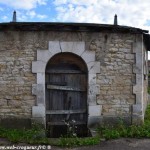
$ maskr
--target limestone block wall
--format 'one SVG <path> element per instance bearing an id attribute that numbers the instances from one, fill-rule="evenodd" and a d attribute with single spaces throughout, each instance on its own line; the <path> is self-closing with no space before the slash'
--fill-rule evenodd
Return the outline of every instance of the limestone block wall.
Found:
<path id="1" fill-rule="evenodd" d="M 95 91 L 100 90 L 93 96 L 88 96 L 89 112 L 90 119 L 88 123 L 92 126 L 93 121 L 99 123 L 107 121 L 118 116 L 127 118 L 128 122 L 132 124 L 134 116 L 143 115 L 143 103 L 147 102 L 142 100 L 144 99 L 143 93 L 146 89 L 143 83 L 144 78 L 143 77 L 143 42 L 141 34 L 121 33 L 97 32 L 69 32 L 35 31 L 31 32 L 27 31 L 7 31 L 3 32 L 0 32 L 0 117 L 3 118 L 17 117 L 22 118 L 32 118 L 32 107 L 38 112 L 38 108 L 35 107 L 40 99 L 39 95 L 38 100 L 35 94 L 35 90 L 32 86 L 42 79 L 34 72 L 32 72 L 32 66 L 34 61 L 38 61 L 38 54 L 48 50 L 49 48 L 49 41 L 74 42 L 85 42 L 85 47 L 84 51 L 88 51 L 94 53 L 94 60 L 100 64 L 99 67 L 100 72 L 93 76 L 90 74 L 89 79 L 92 78 L 96 85 L 100 85 L 98 89 L 92 86 L 88 87 L 89 91 L 95 88 Z M 99 111 L 94 110 L 100 107 Z M 37 66 L 37 70 L 41 70 Z"/>
<path id="2" fill-rule="evenodd" d="M 31 88 L 32 83 L 35 83 L 36 78 L 34 74 L 31 73 L 31 64 L 32 62 L 35 58 L 35 52 L 33 46 L 33 38 L 28 33 L 24 34 L 17 32 L 2 32 L 1 30 L 0 35 L 0 118 L 5 118 L 10 117 L 8 118 L 19 117 L 17 118 L 31 117 L 31 106 L 36 104 L 35 103 L 35 96 L 33 96 L 31 91 L 32 87 Z"/>
<path id="3" fill-rule="evenodd" d="M 117 121 L 116 118 L 118 116 L 125 120 L 129 123 L 131 123 L 132 117 L 132 105 L 135 104 L 136 98 L 135 94 L 133 92 L 133 87 L 136 83 L 136 77 L 134 73 L 133 72 L 133 66 L 136 62 L 135 58 L 135 54 L 133 52 L 133 44 L 135 41 L 135 36 L 130 34 L 108 34 L 110 35 L 105 34 L 101 34 L 101 36 L 97 39 L 93 41 L 92 41 L 90 45 L 95 45 L 95 48 L 97 56 L 97 60 L 101 62 L 101 66 L 100 67 L 101 73 L 97 75 L 97 82 L 100 86 L 100 93 L 97 97 L 97 104 L 102 105 L 102 112 L 101 117 L 103 120 L 103 122 L 110 122 L 112 119 Z"/>

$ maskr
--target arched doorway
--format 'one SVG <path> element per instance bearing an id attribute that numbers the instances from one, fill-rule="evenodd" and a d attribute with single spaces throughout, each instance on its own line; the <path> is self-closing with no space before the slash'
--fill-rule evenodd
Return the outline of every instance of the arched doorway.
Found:
<path id="1" fill-rule="evenodd" d="M 45 82 L 46 88 L 45 86 L 46 94 L 46 127 L 48 130 L 48 136 L 51 137 L 58 137 L 64 134 L 67 134 L 67 127 L 65 123 L 70 123 L 68 124 L 77 126 L 76 132 L 78 136 L 86 136 L 88 130 L 87 129 L 87 86 L 88 70 L 86 65 L 82 58 L 74 54 L 65 52 L 67 53 L 60 53 L 55 55 L 51 58 L 47 64 L 46 69 L 45 78 Z"/>

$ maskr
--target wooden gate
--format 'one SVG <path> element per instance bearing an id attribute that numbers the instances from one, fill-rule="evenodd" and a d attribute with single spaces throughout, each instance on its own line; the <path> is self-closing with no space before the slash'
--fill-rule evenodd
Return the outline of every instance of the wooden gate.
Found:
<path id="1" fill-rule="evenodd" d="M 62 53 L 56 55 L 51 59 L 47 65 L 46 70 L 46 121 L 48 132 L 48 136 L 51 137 L 59 137 L 59 136 L 67 134 L 67 125 L 64 123 L 69 123 L 74 125 L 77 127 L 76 132 L 78 136 L 86 136 L 87 132 L 87 68 L 85 64 L 82 60 L 82 59 L 77 56 L 73 54 L 67 53 Z"/>

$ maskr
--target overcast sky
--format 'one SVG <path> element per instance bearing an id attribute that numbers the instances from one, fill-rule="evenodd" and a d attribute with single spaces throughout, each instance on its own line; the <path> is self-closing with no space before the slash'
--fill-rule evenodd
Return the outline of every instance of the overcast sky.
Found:
<path id="1" fill-rule="evenodd" d="M 17 20 L 22 22 L 23 21 L 35 21 L 44 22 L 42 21 L 51 22 L 84 22 L 97 23 L 112 24 L 114 15 L 117 14 L 118 16 L 118 22 L 121 26 L 122 25 L 132 26 L 144 29 L 150 29 L 150 0 L 0 0 L 0 22 L 8 22 L 12 20 L 12 14 L 13 10 L 17 10 Z"/>
<path id="2" fill-rule="evenodd" d="M 118 24 L 120 25 L 124 25 L 129 26 L 150 30 L 150 0 L 0 0 L 0 22 L 8 22 L 12 21 L 12 13 L 15 9 L 17 13 L 17 21 L 22 22 L 77 22 L 92 23 L 113 24 L 114 15 L 117 14 L 118 18 Z"/>

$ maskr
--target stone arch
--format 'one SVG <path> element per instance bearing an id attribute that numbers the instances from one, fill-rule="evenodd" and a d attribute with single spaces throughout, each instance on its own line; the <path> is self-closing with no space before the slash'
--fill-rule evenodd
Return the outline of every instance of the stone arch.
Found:
<path id="1" fill-rule="evenodd" d="M 37 77 L 37 79 L 36 84 L 32 84 L 32 94 L 37 96 L 36 97 L 36 106 L 32 106 L 32 118 L 41 122 L 45 125 L 45 72 L 46 66 L 49 60 L 55 55 L 59 53 L 62 53 L 67 52 L 75 54 L 83 59 L 83 60 L 86 64 L 88 69 L 88 97 L 87 95 L 88 101 L 88 115 L 89 113 L 88 121 L 88 125 L 92 124 L 91 121 L 93 118 L 98 117 L 101 115 L 101 109 L 100 105 L 97 105 L 96 100 L 96 96 L 100 91 L 99 86 L 96 82 L 96 74 L 101 72 L 100 71 L 100 62 L 97 62 L 95 58 L 95 51 L 93 51 L 85 50 L 85 42 L 67 42 L 61 41 L 63 42 L 57 41 L 49 41 L 49 43 L 48 50 L 37 50 L 37 61 L 33 61 L 32 64 L 32 73 L 36 73 Z M 92 111 L 95 110 L 97 111 Z"/>

